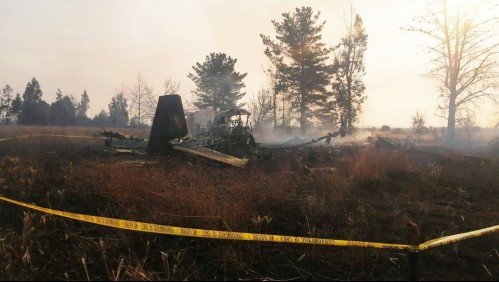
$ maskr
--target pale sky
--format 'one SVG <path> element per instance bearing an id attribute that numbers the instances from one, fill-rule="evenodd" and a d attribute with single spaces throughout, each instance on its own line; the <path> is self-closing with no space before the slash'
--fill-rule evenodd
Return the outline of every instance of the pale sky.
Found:
<path id="1" fill-rule="evenodd" d="M 423 48 L 424 42 L 420 35 L 401 30 L 410 26 L 414 17 L 423 14 L 426 1 L 405 0 L 186 0 L 0 0 L 0 88 L 10 84 L 15 93 L 23 93 L 27 83 L 35 76 L 44 92 L 42 98 L 49 103 L 54 102 L 58 87 L 65 94 L 70 94 L 79 99 L 85 89 L 90 97 L 90 110 L 86 113 L 90 118 L 107 107 L 116 89 L 123 85 L 132 86 L 139 71 L 157 95 L 162 94 L 162 81 L 167 78 L 180 82 L 180 94 L 184 100 L 191 100 L 191 92 L 196 86 L 187 76 L 196 62 L 204 62 L 206 55 L 213 52 L 222 52 L 236 59 L 236 71 L 248 74 L 245 81 L 246 101 L 269 83 L 262 70 L 268 63 L 260 36 L 261 33 L 276 38 L 271 20 L 281 21 L 283 12 L 293 12 L 296 7 L 311 6 L 315 12 L 321 11 L 320 21 L 327 21 L 323 31 L 323 42 L 331 46 L 337 44 L 345 33 L 344 20 L 350 9 L 350 3 L 362 18 L 368 37 L 368 46 L 365 56 L 367 74 L 365 78 L 367 100 L 358 126 L 379 126 L 386 124 L 392 127 L 411 127 L 411 118 L 417 110 L 425 116 L 429 125 L 445 127 L 446 121 L 436 117 L 437 91 L 436 84 L 422 76 L 431 66 Z M 488 102 L 478 116 L 480 126 L 490 126 L 499 121 L 498 108 Z"/>

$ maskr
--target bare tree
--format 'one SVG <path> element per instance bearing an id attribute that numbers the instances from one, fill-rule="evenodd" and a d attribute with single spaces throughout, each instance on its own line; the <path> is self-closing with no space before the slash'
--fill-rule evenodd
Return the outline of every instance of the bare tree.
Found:
<path id="1" fill-rule="evenodd" d="M 278 81 L 279 79 L 277 67 L 274 64 L 273 66 L 268 68 L 269 69 L 264 69 L 264 71 L 267 75 L 270 81 L 271 86 L 272 90 L 271 105 L 272 103 L 272 117 L 273 127 L 275 128 L 277 125 L 277 108 L 276 106 L 277 102 L 277 98 L 279 94 Z M 250 105 L 250 109 L 251 107 L 253 105 Z"/>
<path id="2" fill-rule="evenodd" d="M 268 76 L 271 90 L 272 88 L 272 112 L 273 126 L 275 129 L 278 125 L 279 115 L 279 109 L 278 103 L 279 97 L 285 98 L 286 86 L 284 79 L 279 70 L 279 66 L 283 66 L 283 58 L 275 56 L 267 56 L 270 62 L 270 66 L 266 69 L 264 69 L 264 73 Z"/>
<path id="3" fill-rule="evenodd" d="M 258 94 L 249 101 L 249 110 L 252 114 L 252 118 L 255 126 L 257 128 L 272 120 L 271 116 L 273 108 L 273 97 L 272 92 L 268 89 L 262 89 L 258 91 Z"/>
<path id="4" fill-rule="evenodd" d="M 180 82 L 172 80 L 171 77 L 169 77 L 164 79 L 163 84 L 164 95 L 169 95 L 178 94 L 178 92 L 180 88 Z"/>
<path id="5" fill-rule="evenodd" d="M 180 82 L 172 79 L 173 78 L 169 77 L 164 79 L 162 84 L 163 88 L 163 95 L 172 95 L 176 94 L 180 95 L 179 92 L 180 86 Z M 191 101 L 185 99 L 185 100 L 182 101 L 183 105 L 185 111 L 190 112 L 192 112 L 196 110 L 196 108 Z M 157 105 L 157 101 L 156 100 L 155 105 Z"/>
<path id="6" fill-rule="evenodd" d="M 414 19 L 419 23 L 417 27 L 408 29 L 419 32 L 431 38 L 435 44 L 431 46 L 427 46 L 429 53 L 433 56 L 432 61 L 434 68 L 429 71 L 428 76 L 437 80 L 440 86 L 439 108 L 447 113 L 448 126 L 446 131 L 447 139 L 452 141 L 455 137 L 456 115 L 460 110 L 466 110 L 471 105 L 475 104 L 484 98 L 488 98 L 497 103 L 494 91 L 498 86 L 497 77 L 498 77 L 496 56 L 499 51 L 499 43 L 497 39 L 497 25 L 498 21 L 497 5 L 488 6 L 475 2 L 467 1 L 467 7 L 457 5 L 447 0 L 442 0 L 434 7 L 428 7 L 426 16 Z M 486 7 L 490 10 L 482 10 Z"/>
<path id="7" fill-rule="evenodd" d="M 129 112 L 132 116 L 136 118 L 139 125 L 144 123 L 148 120 L 154 117 L 157 101 L 157 97 L 153 96 L 153 91 L 151 87 L 149 87 L 146 81 L 140 73 L 138 72 L 135 84 L 130 88 L 127 94 L 127 100 L 129 104 Z"/>

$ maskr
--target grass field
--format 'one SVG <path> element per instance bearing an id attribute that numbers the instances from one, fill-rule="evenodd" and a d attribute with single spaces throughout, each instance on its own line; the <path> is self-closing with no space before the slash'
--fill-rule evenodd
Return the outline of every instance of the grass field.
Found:
<path id="1" fill-rule="evenodd" d="M 0 195 L 44 207 L 71 212 L 183 227 L 243 232 L 404 244 L 415 244 L 443 236 L 470 231 L 499 224 L 499 163 L 491 154 L 471 159 L 458 151 L 428 151 L 368 145 L 345 144 L 341 146 L 320 145 L 299 149 L 274 149 L 272 160 L 252 159 L 244 170 L 179 152 L 154 157 L 141 155 L 117 154 L 105 146 L 102 138 L 34 137 L 0 142 Z M 1 202 L 0 207 L 0 280 L 358 280 L 409 280 L 408 252 L 400 250 L 356 248 L 282 243 L 236 241 L 171 236 L 116 229 L 49 215 Z M 420 280 L 499 280 L 499 234 L 495 233 L 436 248 L 419 254 L 418 276 Z M 39 133 L 93 136 L 100 128 L 74 128 L 2 126 L 0 130 L 0 138 Z M 147 130 L 107 129 L 147 138 Z M 415 238 L 408 230 L 408 221 L 417 224 L 421 235 Z"/>

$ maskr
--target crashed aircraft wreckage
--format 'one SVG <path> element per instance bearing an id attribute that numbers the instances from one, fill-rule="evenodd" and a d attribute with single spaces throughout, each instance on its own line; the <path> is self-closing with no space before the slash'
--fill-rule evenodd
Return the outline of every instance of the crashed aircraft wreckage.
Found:
<path id="1" fill-rule="evenodd" d="M 251 156 L 259 156 L 264 157 L 269 156 L 271 150 L 256 143 L 249 120 L 250 113 L 243 109 L 233 109 L 219 113 L 214 117 L 210 128 L 204 132 L 194 135 L 189 132 L 180 95 L 164 95 L 159 98 L 149 138 L 148 140 L 137 138 L 119 133 L 105 130 L 97 134 L 106 137 L 105 145 L 112 147 L 113 138 L 119 140 L 129 140 L 131 144 L 143 144 L 147 142 L 147 153 L 151 155 L 159 155 L 174 150 L 204 157 L 238 167 L 244 167 Z M 332 137 L 345 136 L 344 126 L 338 131 L 302 144 L 288 145 L 282 144 L 286 147 L 298 147 L 318 142 L 325 139 L 328 145 Z M 116 151 L 135 151 L 141 145 L 113 146 Z"/>

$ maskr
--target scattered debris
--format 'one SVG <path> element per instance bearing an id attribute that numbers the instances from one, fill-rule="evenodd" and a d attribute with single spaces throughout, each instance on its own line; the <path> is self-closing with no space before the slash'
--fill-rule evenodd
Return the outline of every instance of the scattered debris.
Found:
<path id="1" fill-rule="evenodd" d="M 103 130 L 97 135 L 106 137 L 105 145 L 111 147 L 116 151 L 123 153 L 138 153 L 146 148 L 148 154 L 154 155 L 163 154 L 171 150 L 175 150 L 201 156 L 221 162 L 240 167 L 244 167 L 250 157 L 259 157 L 265 159 L 272 159 L 272 154 L 269 147 L 265 147 L 255 141 L 249 119 L 251 113 L 243 109 L 236 108 L 216 114 L 208 130 L 193 136 L 189 132 L 180 95 L 164 95 L 159 98 L 149 140 L 130 136 L 117 132 Z M 343 126 L 339 131 L 305 142 L 298 137 L 283 143 L 281 147 L 296 148 L 313 144 L 324 139 L 329 146 L 331 138 L 339 136 L 344 137 L 346 133 Z M 130 144 L 123 146 L 113 146 L 113 139 L 130 141 Z"/>

